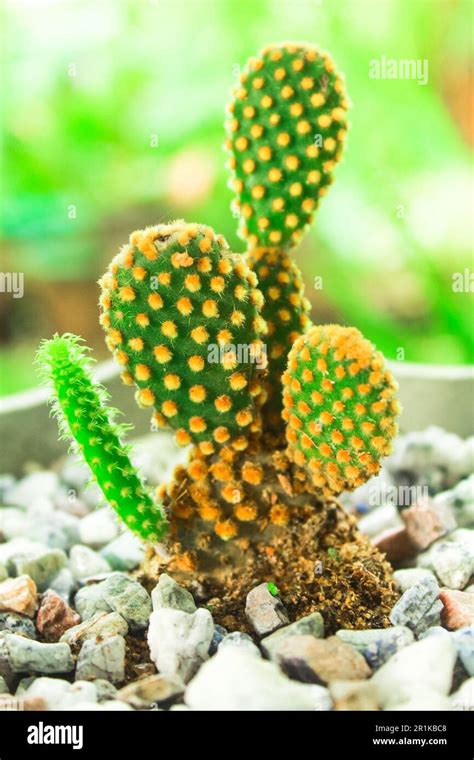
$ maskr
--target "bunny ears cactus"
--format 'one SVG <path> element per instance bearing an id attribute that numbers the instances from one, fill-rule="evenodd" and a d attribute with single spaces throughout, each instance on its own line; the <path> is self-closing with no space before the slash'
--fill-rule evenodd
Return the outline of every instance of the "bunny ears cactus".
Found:
<path id="1" fill-rule="evenodd" d="M 290 247 L 299 241 L 306 227 L 312 222 L 320 197 L 324 195 L 332 181 L 332 172 L 341 155 L 347 127 L 346 113 L 348 104 L 341 77 L 329 55 L 306 43 L 284 43 L 266 47 L 259 56 L 249 60 L 241 75 L 228 110 L 226 150 L 230 154 L 228 165 L 232 174 L 230 186 L 236 194 L 234 205 L 240 217 L 239 234 L 251 247 L 260 246 Z"/>
<path id="2" fill-rule="evenodd" d="M 286 433 L 290 455 L 297 464 L 308 467 L 315 485 L 328 495 L 356 488 L 379 471 L 381 457 L 390 453 L 390 442 L 397 430 L 395 419 L 400 410 L 399 404 L 395 397 L 397 386 L 390 372 L 384 365 L 383 357 L 356 328 L 326 325 L 312 328 L 295 342 L 288 358 L 288 368 L 283 377 L 284 391 L 284 407 L 283 417 L 287 423 Z"/>
<path id="3" fill-rule="evenodd" d="M 258 430 L 259 420 L 256 408 L 264 396 L 259 376 L 266 362 L 263 338 L 267 325 L 260 315 L 263 297 L 257 286 L 257 277 L 248 267 L 244 259 L 229 252 L 227 242 L 209 227 L 179 221 L 168 225 L 160 225 L 133 233 L 102 279 L 101 322 L 107 333 L 107 344 L 124 370 L 122 378 L 126 384 L 137 386 L 136 400 L 142 407 L 155 407 L 153 419 L 157 426 L 174 428 L 178 444 L 198 443 L 203 453 L 211 455 L 216 445 L 231 444 L 236 448 L 246 448 L 248 431 Z"/>
<path id="4" fill-rule="evenodd" d="M 340 157 L 347 126 L 347 102 L 341 78 L 328 55 L 305 43 L 273 44 L 247 63 L 229 108 L 227 148 L 242 236 L 248 245 L 245 254 L 232 254 L 224 238 L 207 226 L 177 221 L 133 232 L 101 279 L 100 322 L 106 333 L 106 343 L 122 368 L 122 381 L 135 388 L 138 405 L 153 410 L 153 425 L 174 429 L 178 444 L 194 444 L 187 467 L 178 468 L 171 483 L 158 489 L 156 504 L 146 492 L 120 441 L 122 429 L 113 423 L 113 411 L 104 406 L 105 391 L 92 382 L 84 350 L 73 336 L 56 337 L 40 348 L 40 360 L 54 386 L 62 429 L 74 437 L 107 499 L 129 526 L 150 542 L 161 540 L 169 521 L 167 544 L 178 567 L 191 571 L 215 567 L 232 571 L 234 559 L 254 550 L 249 566 L 263 548 L 272 557 L 284 529 L 297 540 L 305 516 L 319 510 L 317 523 L 332 536 L 334 529 L 329 504 L 336 493 L 357 487 L 378 471 L 380 458 L 389 452 L 399 410 L 395 397 L 396 385 L 379 352 L 354 328 L 311 325 L 301 274 L 291 256 L 293 246 L 301 239 L 332 179 L 332 170 Z M 341 526 L 347 518 L 337 506 Z M 354 552 L 364 540 L 356 536 Z"/>

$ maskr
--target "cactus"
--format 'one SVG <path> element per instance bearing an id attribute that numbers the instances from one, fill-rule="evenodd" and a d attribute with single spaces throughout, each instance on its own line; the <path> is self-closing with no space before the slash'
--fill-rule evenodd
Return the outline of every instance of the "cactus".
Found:
<path id="1" fill-rule="evenodd" d="M 332 178 L 332 170 L 341 153 L 346 129 L 347 98 L 330 57 L 304 42 L 270 46 L 247 64 L 231 105 L 227 142 L 242 236 L 249 247 L 243 255 L 231 253 L 224 238 L 206 226 L 178 221 L 134 232 L 101 278 L 101 323 L 106 333 L 106 342 L 122 369 L 122 381 L 136 388 L 136 400 L 143 408 L 154 408 L 153 424 L 174 429 L 177 443 L 191 446 L 187 466 L 178 466 L 170 482 L 159 487 L 154 500 L 147 494 L 130 464 L 108 411 L 99 405 L 103 391 L 92 388 L 82 350 L 71 337 L 44 344 L 39 355 L 49 368 L 70 434 L 75 437 L 105 495 L 129 525 L 150 542 L 160 539 L 166 527 L 167 568 L 188 584 L 198 577 L 213 599 L 234 594 L 271 577 L 301 615 L 320 608 L 330 627 L 384 626 L 395 599 L 390 567 L 334 498 L 344 489 L 353 489 L 378 472 L 380 458 L 389 453 L 399 407 L 395 398 L 396 386 L 379 352 L 355 328 L 311 325 L 301 274 L 292 258 L 292 247 L 300 240 Z M 156 562 L 160 573 L 164 557 L 150 550 L 142 571 L 152 576 Z M 314 566 L 324 557 L 324 577 L 315 578 Z"/>
<path id="2" fill-rule="evenodd" d="M 246 260 L 257 276 L 260 288 L 265 295 L 262 315 L 266 322 L 268 331 L 266 339 L 268 366 L 268 372 L 264 380 L 267 398 L 263 411 L 265 420 L 271 429 L 276 430 L 281 427 L 282 397 L 281 378 L 287 364 L 288 353 L 296 338 L 310 326 L 309 314 L 310 306 L 309 301 L 305 298 L 303 281 L 298 267 L 285 250 L 274 248 L 257 248 L 248 252 Z"/>
<path id="3" fill-rule="evenodd" d="M 307 43 L 284 43 L 266 47 L 258 57 L 250 59 L 243 71 L 228 109 L 226 149 L 230 155 L 228 164 L 232 174 L 230 186 L 236 194 L 235 207 L 240 217 L 239 234 L 252 247 L 292 246 L 299 241 L 306 228 L 312 221 L 319 201 L 332 181 L 332 172 L 341 155 L 347 127 L 346 115 L 347 103 L 342 80 L 329 56 Z"/>
<path id="4" fill-rule="evenodd" d="M 141 482 L 138 475 L 129 458 L 129 447 L 122 444 L 121 439 L 128 430 L 128 426 L 118 424 L 114 421 L 117 411 L 107 405 L 108 396 L 105 388 L 91 379 L 91 362 L 79 338 L 70 333 L 42 342 L 37 353 L 37 363 L 44 381 L 52 387 L 51 401 L 63 437 L 72 440 L 88 465 L 107 502 L 113 507 L 124 522 L 144 539 L 153 542 L 161 540 L 166 532 L 167 524 L 162 505 L 153 501 Z"/>
<path id="5" fill-rule="evenodd" d="M 259 374 L 265 363 L 262 338 L 267 326 L 259 313 L 264 299 L 256 286 L 257 278 L 242 258 L 229 253 L 227 243 L 210 228 L 179 221 L 169 225 L 160 225 L 133 233 L 102 279 L 102 323 L 107 333 L 107 343 L 124 370 L 123 378 L 126 383 L 139 386 L 135 397 L 142 407 L 155 406 L 154 422 L 161 427 L 170 426 L 175 430 L 178 444 L 198 443 L 205 453 L 211 454 L 217 446 L 232 442 L 235 447 L 246 447 L 246 430 L 255 431 L 260 422 L 256 409 L 262 391 Z"/>
<path id="6" fill-rule="evenodd" d="M 379 460 L 390 453 L 390 442 L 397 430 L 395 419 L 400 410 L 395 394 L 397 386 L 389 370 L 385 368 L 383 357 L 357 329 L 335 325 L 326 325 L 312 328 L 294 343 L 288 359 L 288 368 L 283 377 L 285 389 L 283 418 L 288 422 L 286 432 L 290 456 L 300 465 L 308 465 L 314 483 L 327 495 L 337 494 L 357 487 L 380 470 Z"/>

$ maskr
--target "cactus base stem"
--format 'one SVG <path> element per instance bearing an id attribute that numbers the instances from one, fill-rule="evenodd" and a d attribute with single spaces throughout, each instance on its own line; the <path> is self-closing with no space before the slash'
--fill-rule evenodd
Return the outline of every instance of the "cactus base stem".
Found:
<path id="1" fill-rule="evenodd" d="M 254 536 L 249 529 L 244 542 L 238 537 L 222 542 L 220 551 L 214 538 L 211 546 L 201 542 L 201 518 L 196 516 L 194 537 L 192 527 L 193 518 L 187 517 L 181 522 L 189 527 L 179 532 L 180 541 L 172 537 L 168 549 L 171 555 L 167 563 L 151 547 L 140 569 L 141 580 L 152 587 L 161 573 L 165 571 L 191 590 L 198 604 L 211 607 L 214 619 L 229 630 L 249 630 L 245 615 L 245 602 L 247 593 L 262 582 L 273 582 L 279 590 L 292 621 L 316 610 L 322 613 L 328 634 L 340 628 L 377 628 L 389 626 L 388 615 L 398 597 L 392 578 L 392 568 L 382 555 L 358 529 L 355 518 L 349 515 L 335 499 L 324 498 L 313 491 L 310 484 L 297 479 L 301 472 L 289 463 L 285 473 L 272 471 L 276 459 L 279 469 L 285 464 L 284 451 L 272 453 L 254 450 L 251 457 L 253 464 L 262 466 L 264 477 L 259 489 L 252 486 L 254 501 L 258 508 Z M 269 524 L 268 505 L 279 503 L 282 514 L 286 509 L 287 519 L 284 525 Z M 178 493 L 183 494 L 189 485 L 185 471 L 177 481 Z M 194 508 L 192 500 L 181 501 L 179 509 Z M 234 462 L 234 470 L 241 467 L 240 462 Z"/>

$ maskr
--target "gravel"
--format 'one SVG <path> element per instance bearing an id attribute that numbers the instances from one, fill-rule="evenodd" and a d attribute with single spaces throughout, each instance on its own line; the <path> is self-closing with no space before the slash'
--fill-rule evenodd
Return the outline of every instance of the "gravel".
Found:
<path id="1" fill-rule="evenodd" d="M 250 653 L 234 648 L 218 649 L 217 654 L 202 666 L 198 673 L 188 686 L 185 693 L 185 703 L 193 710 L 239 710 L 243 708 L 247 710 L 326 710 L 330 708 L 330 700 L 327 690 L 321 686 L 300 683 L 288 679 L 274 663 L 257 658 Z"/>
<path id="2" fill-rule="evenodd" d="M 405 626 L 412 630 L 416 635 L 420 635 L 429 627 L 438 623 L 443 605 L 438 599 L 440 590 L 435 578 L 431 575 L 421 578 L 413 585 L 405 591 L 390 613 L 390 620 L 394 626 Z"/>
<path id="3" fill-rule="evenodd" d="M 179 610 L 188 613 L 194 613 L 197 608 L 193 596 L 189 591 L 178 584 L 175 580 L 165 573 L 162 573 L 157 584 L 151 594 L 153 610 L 157 610 L 163 608 L 169 608 Z"/>
<path id="4" fill-rule="evenodd" d="M 278 594 L 278 590 L 273 588 L 271 583 L 262 583 L 248 593 L 246 601 L 245 612 L 248 621 L 255 633 L 259 636 L 264 636 L 290 623 L 287 612 Z"/>
<path id="5" fill-rule="evenodd" d="M 287 639 L 295 636 L 306 635 L 310 635 L 316 638 L 324 638 L 324 622 L 320 612 L 315 612 L 290 624 L 263 638 L 260 643 L 263 651 L 269 659 L 277 659 L 278 650 Z"/>
<path id="6" fill-rule="evenodd" d="M 336 632 L 336 636 L 342 641 L 354 647 L 359 653 L 363 655 L 371 668 L 377 669 L 393 656 L 397 652 L 404 647 L 414 642 L 414 636 L 412 632 L 408 627 L 402 626 L 396 626 L 386 629 L 371 629 L 359 631 L 342 629 Z"/>
<path id="7" fill-rule="evenodd" d="M 71 549 L 69 561 L 69 566 L 72 576 L 76 581 L 80 581 L 98 574 L 110 572 L 111 568 L 106 559 L 89 547 L 84 545 L 78 544 Z"/>
<path id="8" fill-rule="evenodd" d="M 76 669 L 76 680 L 86 680 L 105 679 L 113 684 L 123 682 L 125 675 L 125 663 L 126 645 L 124 637 L 118 634 L 102 640 L 98 639 L 86 639 L 80 651 Z"/>
<path id="9" fill-rule="evenodd" d="M 412 700 L 419 691 L 434 692 L 439 695 L 447 696 L 451 687 L 456 655 L 455 647 L 451 639 L 437 636 L 432 636 L 416 642 L 401 649 L 376 671 L 370 682 L 377 688 L 380 703 L 384 709 L 392 707 Z"/>
<path id="10" fill-rule="evenodd" d="M 17 634 L 7 633 L 3 635 L 7 661 L 13 673 L 31 673 L 46 674 L 71 672 L 74 668 L 74 662 L 71 655 L 70 647 L 64 643 L 40 643 Z"/>
<path id="11" fill-rule="evenodd" d="M 211 614 L 207 609 L 199 609 L 191 615 L 178 609 L 162 608 L 151 613 L 147 637 L 150 650 L 150 656 L 160 673 L 165 675 L 178 676 L 187 683 L 207 658 L 214 633 L 214 626 Z"/>
<path id="12" fill-rule="evenodd" d="M 283 597 L 269 577 L 240 600 L 251 635 L 211 616 L 210 610 L 197 607 L 204 599 L 198 583 L 190 591 L 165 572 L 150 593 L 134 575 L 145 555 L 145 545 L 116 519 L 95 485 L 87 489 L 89 470 L 69 457 L 50 471 L 39 470 L 19 479 L 0 474 L 0 691 L 26 710 L 284 710 L 474 710 L 474 438 L 464 441 L 437 428 L 398 437 L 394 452 L 378 477 L 342 498 L 346 508 L 360 518 L 358 527 L 395 562 L 394 580 L 401 596 L 390 613 L 391 627 L 368 630 L 341 630 L 329 637 L 319 610 L 295 620 L 291 596 Z M 139 448 L 138 461 L 152 484 L 156 484 L 186 455 L 175 450 L 168 439 L 156 434 Z M 410 493 L 408 503 L 399 497 Z"/>

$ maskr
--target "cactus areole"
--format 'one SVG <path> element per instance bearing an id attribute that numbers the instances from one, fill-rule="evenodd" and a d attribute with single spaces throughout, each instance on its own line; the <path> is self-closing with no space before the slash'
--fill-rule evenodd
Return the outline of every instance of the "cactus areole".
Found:
<path id="1" fill-rule="evenodd" d="M 342 79 L 329 55 L 306 43 L 273 44 L 247 62 L 228 107 L 226 148 L 241 236 L 248 247 L 244 253 L 232 253 L 224 238 L 209 227 L 180 220 L 133 232 L 101 278 L 100 317 L 107 345 L 122 368 L 123 383 L 134 387 L 137 404 L 151 411 L 154 425 L 172 430 L 178 444 L 190 447 L 188 464 L 177 468 L 171 481 L 150 493 L 132 466 L 122 439 L 125 430 L 114 422 L 115 411 L 106 407 L 105 390 L 92 381 L 85 351 L 77 337 L 67 335 L 43 342 L 38 359 L 52 387 L 62 431 L 76 442 L 111 508 L 151 546 L 143 573 L 160 572 L 163 567 L 191 583 L 199 579 L 210 595 L 234 598 L 257 582 L 272 581 L 297 614 L 319 609 L 331 627 L 384 626 L 395 593 L 389 564 L 358 530 L 354 518 L 345 513 L 334 497 L 358 486 L 378 472 L 381 458 L 389 453 L 399 411 L 395 383 L 380 352 L 354 327 L 312 324 L 302 278 L 291 253 L 312 221 L 320 199 L 327 191 L 346 136 L 348 102 Z M 166 553 L 155 551 L 158 541 L 165 543 Z"/>

